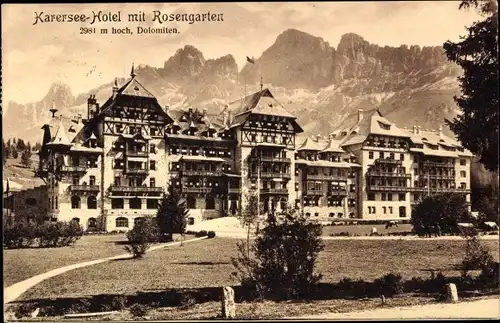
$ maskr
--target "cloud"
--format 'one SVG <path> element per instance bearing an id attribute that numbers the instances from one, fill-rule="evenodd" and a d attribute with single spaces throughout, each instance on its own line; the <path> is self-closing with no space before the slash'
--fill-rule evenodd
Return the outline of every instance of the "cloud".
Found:
<path id="1" fill-rule="evenodd" d="M 396 46 L 403 44 L 430 45 L 440 45 L 449 39 L 457 40 L 459 35 L 464 34 L 464 27 L 479 18 L 474 10 L 458 10 L 458 1 L 412 1 L 408 2 L 368 2 L 270 3 L 165 3 L 143 4 L 133 3 L 111 4 L 12 4 L 2 5 L 2 45 L 3 55 L 4 101 L 29 102 L 39 100 L 55 80 L 68 83 L 76 94 L 119 76 L 127 76 L 131 62 L 144 63 L 159 67 L 178 49 L 188 44 L 199 48 L 206 58 L 215 58 L 228 54 L 234 56 L 240 68 L 244 65 L 246 56 L 259 57 L 275 40 L 278 35 L 288 28 L 295 28 L 322 38 L 336 48 L 342 34 L 354 31 L 373 44 Z M 84 13 L 89 15 L 98 10 L 115 12 L 122 11 L 122 22 L 112 24 L 102 22 L 94 25 L 82 24 L 33 23 L 36 12 L 53 13 Z M 224 23 L 201 23 L 189 24 L 185 22 L 158 24 L 151 21 L 153 9 L 166 13 L 199 13 L 210 12 L 224 14 Z M 137 25 L 154 27 L 165 26 L 178 29 L 180 34 L 132 35 L 122 35 L 100 34 L 100 28 L 129 27 L 134 30 Z M 128 14 L 143 12 L 147 15 L 146 23 L 127 22 Z M 80 26 L 96 28 L 93 35 L 80 35 Z M 88 75 L 89 67 L 96 65 L 96 72 Z"/>

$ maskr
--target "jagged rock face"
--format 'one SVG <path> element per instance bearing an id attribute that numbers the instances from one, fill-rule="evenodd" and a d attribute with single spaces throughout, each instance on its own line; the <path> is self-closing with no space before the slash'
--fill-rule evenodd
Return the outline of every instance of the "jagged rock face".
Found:
<path id="1" fill-rule="evenodd" d="M 303 32 L 293 29 L 289 29 L 278 36 L 274 44 L 264 52 L 260 58 L 255 61 L 255 65 L 247 63 L 240 75 L 248 82 L 259 82 L 262 73 L 263 80 L 266 84 L 270 83 L 274 85 L 293 88 L 299 88 L 316 89 L 330 84 L 330 77 L 332 69 L 335 50 L 326 42 L 321 37 L 315 37 Z"/>
<path id="2" fill-rule="evenodd" d="M 402 45 L 398 47 L 380 46 L 371 44 L 358 35 L 351 33 L 342 36 L 336 49 L 322 39 L 291 28 L 279 35 L 274 44 L 262 53 L 261 57 L 255 59 L 255 65 L 247 63 L 239 75 L 234 56 L 228 55 L 213 59 L 205 59 L 201 51 L 192 46 L 181 48 L 159 68 L 144 64 L 137 66 L 135 71 L 140 82 L 158 98 L 160 104 L 173 107 L 190 105 L 200 109 L 207 108 L 209 113 L 217 113 L 226 102 L 240 98 L 244 93 L 242 84 L 246 81 L 248 94 L 258 90 L 261 71 L 265 86 L 270 88 L 274 95 L 292 113 L 307 132 L 327 134 L 344 118 L 360 109 L 370 109 L 378 107 L 382 113 L 397 124 L 410 127 L 414 124 L 420 124 L 424 128 L 435 129 L 444 123 L 442 119 L 455 117 L 458 109 L 452 98 L 459 90 L 456 78 L 462 72 L 458 66 L 448 62 L 441 47 L 423 47 Z M 40 127 L 51 116 L 49 111 L 53 99 L 62 114 L 71 115 L 80 112 L 86 116 L 86 102 L 89 94 L 94 94 L 101 104 L 111 96 L 113 80 L 74 98 L 68 86 L 55 83 L 44 98 L 39 102 L 23 105 L 9 102 L 4 118 L 4 136 L 40 140 Z M 125 83 L 127 79 L 118 79 L 119 87 Z"/>

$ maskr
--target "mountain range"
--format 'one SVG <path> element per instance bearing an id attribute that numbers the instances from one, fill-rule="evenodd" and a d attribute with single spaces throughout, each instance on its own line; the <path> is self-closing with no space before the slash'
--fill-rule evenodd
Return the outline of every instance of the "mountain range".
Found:
<path id="1" fill-rule="evenodd" d="M 288 110 L 295 115 L 307 134 L 327 135 L 345 118 L 360 109 L 364 110 L 378 108 L 383 115 L 401 127 L 420 125 L 424 129 L 435 129 L 444 124 L 444 118 L 452 119 L 459 112 L 452 96 L 459 93 L 457 77 L 462 73 L 460 67 L 448 61 L 441 46 L 425 47 L 402 45 L 398 47 L 380 46 L 370 43 L 357 34 L 349 33 L 342 36 L 338 45 L 334 47 L 323 39 L 295 29 L 289 29 L 278 35 L 275 42 L 251 63 L 247 63 L 240 72 L 233 56 L 229 54 L 215 59 L 206 59 L 201 51 L 189 45 L 179 49 L 158 68 L 143 63 L 135 68 L 138 80 L 156 96 L 162 105 L 167 105 L 174 109 L 190 106 L 201 109 L 207 108 L 209 113 L 219 113 L 226 103 L 259 90 L 261 81 Z M 26 104 L 9 101 L 3 115 L 3 138 L 22 138 L 32 142 L 41 140 L 41 126 L 50 119 L 49 109 L 54 101 L 61 114 L 70 117 L 78 113 L 86 114 L 86 100 L 90 94 L 95 94 L 98 101 L 102 103 L 112 94 L 113 79 L 107 83 L 99 85 L 85 93 L 74 95 L 69 84 L 53 83 L 47 94 L 40 101 Z M 119 86 L 124 83 L 126 79 L 118 79 Z M 444 126 L 445 132 L 450 133 Z"/>

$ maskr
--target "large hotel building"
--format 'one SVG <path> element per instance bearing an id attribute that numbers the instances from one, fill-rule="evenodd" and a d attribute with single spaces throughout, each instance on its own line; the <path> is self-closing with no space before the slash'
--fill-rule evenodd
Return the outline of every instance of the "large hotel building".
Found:
<path id="1" fill-rule="evenodd" d="M 361 111 L 345 120 L 341 126 L 326 138 L 318 136 L 297 142 L 298 134 L 304 132 L 296 119 L 273 96 L 267 88 L 227 105 L 220 115 L 211 115 L 197 109 L 174 110 L 161 106 L 157 100 L 137 79 L 133 69 L 130 80 L 120 87 L 115 83 L 111 97 L 101 105 L 92 96 L 88 99 L 87 118 L 75 117 L 72 121 L 56 115 L 57 110 L 52 108 L 53 117 L 50 123 L 43 126 L 44 134 L 37 173 L 47 184 L 34 190 L 30 198 L 20 192 L 11 207 L 18 217 L 42 217 L 46 220 L 77 220 L 85 229 L 124 230 L 132 228 L 135 222 L 147 215 L 155 215 L 160 198 L 168 185 L 172 185 L 180 191 L 190 210 L 190 223 L 225 216 L 235 215 L 243 208 L 250 194 L 257 194 L 262 212 L 278 212 L 288 204 L 298 207 L 314 219 L 327 222 L 340 218 L 383 220 L 410 219 L 413 204 L 426 195 L 441 192 L 460 192 L 470 201 L 470 164 L 472 155 L 457 142 L 438 131 L 422 131 L 418 126 L 408 130 L 400 128 L 382 116 L 378 110 Z"/>

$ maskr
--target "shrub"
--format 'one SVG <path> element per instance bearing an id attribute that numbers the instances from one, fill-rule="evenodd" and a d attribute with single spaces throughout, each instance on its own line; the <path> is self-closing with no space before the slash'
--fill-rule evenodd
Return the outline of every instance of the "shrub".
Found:
<path id="1" fill-rule="evenodd" d="M 195 237 L 203 237 L 208 235 L 207 231 L 203 230 L 200 231 L 195 234 Z"/>
<path id="2" fill-rule="evenodd" d="M 378 288 L 381 294 L 388 297 L 391 297 L 395 295 L 400 294 L 404 291 L 404 283 L 400 274 L 389 273 L 380 278 L 376 279 L 374 283 Z"/>
<path id="3" fill-rule="evenodd" d="M 251 247 L 251 255 L 247 252 L 246 243 L 238 242 L 238 256 L 231 259 L 236 271 L 230 274 L 241 281 L 255 281 L 259 295 L 276 299 L 296 299 L 309 297 L 316 289 L 321 276 L 314 272 L 316 260 L 319 253 L 325 247 L 321 238 L 322 230 L 321 225 L 309 220 L 309 216 L 287 209 L 284 213 L 283 219 L 279 221 L 272 215 L 268 215 L 267 224 L 258 234 Z"/>
<path id="4" fill-rule="evenodd" d="M 36 242 L 39 247 L 61 247 L 73 244 L 83 235 L 83 229 L 77 222 L 65 222 L 59 221 L 57 222 L 47 222 L 40 224 L 23 222 L 15 223 L 14 225 L 4 228 L 4 247 L 9 248 L 14 248 L 31 247 Z"/>
<path id="5" fill-rule="evenodd" d="M 462 264 L 462 275 L 466 276 L 470 270 L 483 270 L 489 267 L 494 261 L 491 252 L 488 247 L 480 243 L 479 237 L 476 235 L 471 236 L 467 236 L 466 239 L 465 255 Z"/>
<path id="6" fill-rule="evenodd" d="M 133 304 L 129 309 L 129 310 L 133 317 L 144 317 L 149 312 L 150 308 L 148 305 L 136 303 L 137 304 Z"/>
<path id="7" fill-rule="evenodd" d="M 126 236 L 128 240 L 125 250 L 133 255 L 134 258 L 142 258 L 151 245 L 152 241 L 158 234 L 158 230 L 156 225 L 154 219 L 150 217 L 147 217 L 135 224 L 133 229 L 127 232 Z"/>
<path id="8" fill-rule="evenodd" d="M 208 231 L 207 235 L 209 239 L 210 238 L 214 238 L 216 235 L 214 231 Z"/>

